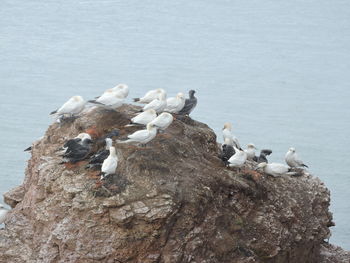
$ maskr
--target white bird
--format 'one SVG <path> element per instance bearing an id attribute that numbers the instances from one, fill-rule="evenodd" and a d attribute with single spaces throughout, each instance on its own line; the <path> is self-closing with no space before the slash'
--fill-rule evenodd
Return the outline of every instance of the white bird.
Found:
<path id="1" fill-rule="evenodd" d="M 247 156 L 247 157 L 249 160 L 253 160 L 255 156 L 255 150 L 257 149 L 253 143 L 249 143 L 247 146 L 247 149 L 243 150 L 246 152 Z"/>
<path id="2" fill-rule="evenodd" d="M 114 110 L 123 105 L 124 99 L 123 95 L 117 91 L 112 90 L 114 89 L 110 89 L 106 91 L 103 94 L 95 100 L 89 100 L 90 103 L 96 104 L 105 108 Z"/>
<path id="3" fill-rule="evenodd" d="M 149 109 L 153 109 L 158 113 L 159 113 L 163 112 L 167 105 L 166 97 L 166 93 L 161 91 L 161 92 L 158 93 L 158 98 L 157 98 L 153 100 L 149 103 L 147 104 L 143 107 L 143 111 L 145 111 Z"/>
<path id="4" fill-rule="evenodd" d="M 151 122 L 153 124 L 158 128 L 161 130 L 164 130 L 170 126 L 170 125 L 173 121 L 173 117 L 170 113 L 164 112 L 163 112 Z"/>
<path id="5" fill-rule="evenodd" d="M 226 139 L 227 138 L 228 138 L 228 142 L 232 143 L 232 146 L 235 146 L 236 148 L 241 149 L 241 148 L 240 144 L 238 140 L 232 133 L 232 124 L 228 122 L 224 124 L 224 127 L 222 131 L 223 135 L 223 139 L 225 143 Z"/>
<path id="6" fill-rule="evenodd" d="M 63 114 L 68 114 L 71 116 L 73 116 L 79 114 L 84 108 L 86 103 L 82 97 L 80 96 L 73 96 L 58 109 L 50 113 L 50 115 L 56 114 L 60 117 L 65 115 Z"/>
<path id="7" fill-rule="evenodd" d="M 262 169 L 265 173 L 275 177 L 281 176 L 287 174 L 290 170 L 291 169 L 287 166 L 283 164 L 279 163 L 271 163 L 261 162 L 263 163 L 259 163 L 257 167 L 258 169 Z"/>
<path id="8" fill-rule="evenodd" d="M 228 161 L 230 167 L 235 167 L 239 168 L 243 166 L 247 159 L 247 155 L 245 151 L 239 149 L 234 146 L 235 154 L 233 156 L 232 155 Z"/>
<path id="9" fill-rule="evenodd" d="M 130 135 L 128 135 L 128 140 L 124 141 L 117 140 L 117 143 L 132 143 L 145 144 L 152 140 L 152 139 L 156 137 L 157 131 L 157 129 L 154 124 L 150 123 L 148 123 L 146 129 L 137 131 Z"/>
<path id="10" fill-rule="evenodd" d="M 128 96 L 129 92 L 129 87 L 125 84 L 118 84 L 117 86 L 111 89 L 112 90 L 122 97 L 125 98 Z"/>
<path id="11" fill-rule="evenodd" d="M 4 207 L 1 203 L 0 205 L 0 224 L 4 223 L 4 222 L 6 218 L 6 216 L 9 211 L 5 208 Z"/>
<path id="12" fill-rule="evenodd" d="M 109 150 L 109 156 L 103 161 L 101 169 L 102 175 L 101 179 L 102 179 L 107 175 L 111 174 L 115 174 L 118 163 L 118 158 L 117 156 L 115 147 L 110 147 Z"/>
<path id="13" fill-rule="evenodd" d="M 138 124 L 145 125 L 146 125 L 154 120 L 157 116 L 156 111 L 153 109 L 149 109 L 145 111 L 132 118 L 131 120 L 133 124 Z M 128 126 L 133 125 L 131 124 L 130 124 L 126 126 Z"/>
<path id="14" fill-rule="evenodd" d="M 290 148 L 286 154 L 285 156 L 285 160 L 287 164 L 291 167 L 307 167 L 308 169 L 308 166 L 304 164 L 302 160 L 299 159 L 296 153 L 296 152 L 295 148 Z"/>
<path id="15" fill-rule="evenodd" d="M 154 89 L 156 90 L 151 90 L 146 93 L 143 97 L 139 98 L 134 98 L 134 102 L 136 102 L 146 104 L 151 102 L 155 99 L 157 99 L 159 94 L 162 93 L 164 93 L 166 96 L 166 93 L 164 89 Z"/>
<path id="16" fill-rule="evenodd" d="M 185 98 L 184 94 L 180 92 L 181 93 L 178 93 L 176 97 L 168 98 L 166 102 L 167 103 L 166 107 L 164 111 L 166 111 L 172 113 L 179 113 L 183 108 L 185 104 Z"/>

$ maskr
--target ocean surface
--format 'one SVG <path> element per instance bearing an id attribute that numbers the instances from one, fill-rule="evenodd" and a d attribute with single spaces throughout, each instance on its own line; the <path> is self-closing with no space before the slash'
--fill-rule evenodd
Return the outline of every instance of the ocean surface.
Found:
<path id="1" fill-rule="evenodd" d="M 199 103 L 192 115 L 194 119 L 207 123 L 216 131 L 220 142 L 223 123 L 229 121 L 233 123 L 234 133 L 243 145 L 252 142 L 258 147 L 274 149 L 270 161 L 283 162 L 285 154 L 289 147 L 295 147 L 299 155 L 310 167 L 309 171 L 323 180 L 331 192 L 332 203 L 331 207 L 336 225 L 332 230 L 331 242 L 350 250 L 350 174 L 349 170 L 350 150 L 350 2 L 346 0 L 323 1 L 319 0 L 300 1 L 254 0 L 249 1 L 209 0 L 150 1 L 84 0 L 69 1 L 63 0 L 0 0 L 0 195 L 22 182 L 27 161 L 31 155 L 22 151 L 43 134 L 52 120 L 47 114 L 60 106 L 70 97 L 78 94 L 89 100 L 119 83 L 127 83 L 131 91 L 129 97 L 137 97 L 154 88 L 165 88 L 171 97 L 180 91 L 196 90 Z"/>

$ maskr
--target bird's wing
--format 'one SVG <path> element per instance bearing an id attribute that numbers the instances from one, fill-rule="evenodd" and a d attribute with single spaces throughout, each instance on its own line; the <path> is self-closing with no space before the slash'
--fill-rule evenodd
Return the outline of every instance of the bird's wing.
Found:
<path id="1" fill-rule="evenodd" d="M 144 111 L 150 109 L 158 108 L 160 106 L 161 102 L 160 100 L 156 99 L 153 100 L 149 103 L 143 107 L 143 109 Z"/>
<path id="2" fill-rule="evenodd" d="M 57 113 L 69 113 L 73 111 L 76 107 L 79 104 L 72 98 L 70 98 L 67 102 L 62 105 L 57 111 Z"/>
<path id="3" fill-rule="evenodd" d="M 181 111 L 178 113 L 183 114 L 190 114 L 191 112 L 195 107 L 197 103 L 197 100 L 195 99 L 186 99 L 185 102 L 185 104 Z"/>
<path id="4" fill-rule="evenodd" d="M 139 130 L 141 131 L 137 131 L 132 134 L 128 136 L 128 138 L 136 141 L 142 141 L 148 138 L 149 136 L 149 131 L 147 130 Z"/>
<path id="5" fill-rule="evenodd" d="M 178 105 L 178 100 L 175 98 L 168 98 L 167 100 L 167 104 L 166 108 L 168 109 L 168 108 L 172 109 L 170 108 L 176 108 Z"/>
<path id="6" fill-rule="evenodd" d="M 100 98 L 96 100 L 97 102 L 107 105 L 113 105 L 118 103 L 122 101 L 123 101 L 123 99 L 117 98 L 114 93 L 111 93 L 112 95 L 104 97 L 105 98 L 100 97 Z"/>
<path id="7" fill-rule="evenodd" d="M 142 98 L 140 98 L 141 101 L 146 100 L 151 100 L 156 98 L 158 94 L 157 90 L 152 90 L 148 91 Z"/>

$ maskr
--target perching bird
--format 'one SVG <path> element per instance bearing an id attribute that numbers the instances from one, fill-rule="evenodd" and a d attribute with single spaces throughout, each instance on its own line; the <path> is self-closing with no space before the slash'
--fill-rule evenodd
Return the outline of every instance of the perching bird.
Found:
<path id="1" fill-rule="evenodd" d="M 66 114 L 70 115 L 70 117 L 74 116 L 80 113 L 84 108 L 86 103 L 82 97 L 80 96 L 73 96 L 57 110 L 54 111 L 49 114 L 52 115 L 56 115 L 59 117 L 61 117 L 65 115 Z"/>
<path id="2" fill-rule="evenodd" d="M 156 90 L 151 90 L 146 93 L 143 97 L 139 98 L 134 98 L 134 102 L 142 103 L 145 104 L 149 103 L 155 99 L 157 99 L 159 94 L 162 93 L 164 93 L 166 98 L 166 93 L 164 89 L 154 89 Z"/>
<path id="3" fill-rule="evenodd" d="M 243 166 L 247 159 L 247 155 L 245 151 L 239 149 L 234 146 L 235 153 L 228 161 L 230 167 L 234 167 L 239 168 Z"/>
<path id="4" fill-rule="evenodd" d="M 256 158 L 255 154 L 255 150 L 257 149 L 253 143 L 250 143 L 247 145 L 247 149 L 243 150 L 245 151 L 247 155 L 247 159 L 252 160 L 254 160 L 255 156 Z"/>
<path id="5" fill-rule="evenodd" d="M 149 109 L 153 109 L 158 113 L 159 113 L 163 112 L 167 105 L 166 94 L 165 92 L 161 91 L 158 93 L 158 97 L 147 104 L 143 107 L 143 111 L 145 111 Z"/>
<path id="6" fill-rule="evenodd" d="M 90 100 L 87 102 L 95 104 L 98 106 L 105 107 L 103 108 L 114 110 L 121 106 L 123 106 L 122 105 L 124 101 L 124 96 L 117 91 L 112 90 L 114 89 L 110 89 L 106 91 L 103 94 L 95 100 Z"/>
<path id="7" fill-rule="evenodd" d="M 176 113 L 176 114 L 180 112 L 184 107 L 185 103 L 185 99 L 184 94 L 180 92 L 181 93 L 178 93 L 176 97 L 172 97 L 167 99 L 166 103 L 166 107 L 164 111 L 172 113 Z"/>
<path id="8" fill-rule="evenodd" d="M 145 111 L 141 113 L 140 113 L 136 116 L 131 119 L 132 124 L 126 125 L 128 126 L 132 126 L 133 124 L 146 125 L 154 120 L 157 116 L 156 111 L 153 109 L 149 109 Z"/>
<path id="9" fill-rule="evenodd" d="M 129 92 L 129 87 L 125 84 L 119 84 L 113 88 L 111 89 L 115 92 L 119 95 L 120 95 L 120 97 L 126 98 L 128 96 Z"/>
<path id="10" fill-rule="evenodd" d="M 152 140 L 152 139 L 156 137 L 157 131 L 157 129 L 154 124 L 150 123 L 148 123 L 146 129 L 137 131 L 130 135 L 128 135 L 128 140 L 124 141 L 117 140 L 117 143 L 130 143 L 145 144 Z"/>
<path id="11" fill-rule="evenodd" d="M 190 114 L 196 106 L 197 104 L 197 98 L 193 95 L 195 94 L 195 90 L 190 90 L 189 93 L 189 98 L 185 100 L 185 104 L 183 108 L 179 113 L 179 114 L 184 115 L 190 115 Z"/>
<path id="12" fill-rule="evenodd" d="M 87 133 L 81 133 L 76 136 L 76 137 L 65 142 L 65 144 L 58 150 L 60 151 L 64 151 L 60 154 L 68 153 L 66 152 L 70 151 L 70 147 L 74 147 L 75 146 L 75 142 L 81 144 L 82 146 L 83 141 L 86 139 L 92 140 L 90 135 Z"/>
<path id="13" fill-rule="evenodd" d="M 92 141 L 89 139 L 84 139 L 80 145 L 80 143 L 75 141 L 76 140 L 69 140 L 67 143 L 67 148 L 68 148 L 64 155 L 63 154 L 64 159 L 63 163 L 67 162 L 74 163 L 78 162 L 85 159 L 89 155 L 91 148 Z"/>
<path id="14" fill-rule="evenodd" d="M 168 128 L 173 121 L 174 118 L 173 117 L 170 113 L 164 112 L 163 112 L 151 122 L 149 123 L 151 123 L 161 130 L 163 130 L 163 131 Z"/>
<path id="15" fill-rule="evenodd" d="M 110 147 L 109 150 L 109 155 L 103 162 L 101 169 L 102 174 L 101 175 L 101 180 L 106 176 L 110 174 L 115 174 L 118 163 L 118 158 L 117 156 L 115 147 Z"/>
<path id="16" fill-rule="evenodd" d="M 308 166 L 304 164 L 302 160 L 299 159 L 296 153 L 296 152 L 295 148 L 290 148 L 286 154 L 285 156 L 285 160 L 287 164 L 291 167 L 307 167 L 308 169 Z"/>
<path id="17" fill-rule="evenodd" d="M 257 169 L 262 169 L 264 173 L 275 177 L 287 174 L 290 170 L 291 169 L 287 166 L 283 164 L 279 163 L 269 163 L 271 164 L 264 162 L 258 164 Z"/>
<path id="18" fill-rule="evenodd" d="M 3 224 L 6 218 L 6 216 L 9 211 L 5 208 L 4 207 L 1 203 L 0 206 L 0 224 Z"/>
<path id="19" fill-rule="evenodd" d="M 260 155 L 258 157 L 256 156 L 252 159 L 255 161 L 259 163 L 265 162 L 268 163 L 267 157 L 266 156 L 270 155 L 272 152 L 272 150 L 267 149 L 263 149 L 260 151 Z"/>
<path id="20" fill-rule="evenodd" d="M 105 144 L 106 144 L 105 148 L 99 151 L 94 155 L 91 157 L 89 162 L 90 166 L 89 167 L 101 166 L 104 160 L 109 156 L 110 152 L 109 150 L 112 145 L 112 139 L 110 138 L 106 138 L 105 140 Z"/>
<path id="21" fill-rule="evenodd" d="M 222 152 L 219 157 L 220 157 L 220 158 L 225 164 L 226 165 L 230 164 L 228 162 L 228 161 L 235 153 L 234 147 L 232 145 L 224 143 L 222 146 Z"/>
<path id="22" fill-rule="evenodd" d="M 232 143 L 232 146 L 234 146 L 239 149 L 241 149 L 240 143 L 239 142 L 237 138 L 232 134 L 232 124 L 227 122 L 227 123 L 224 124 L 224 127 L 222 131 L 223 135 L 223 139 L 225 142 L 226 138 Z"/>

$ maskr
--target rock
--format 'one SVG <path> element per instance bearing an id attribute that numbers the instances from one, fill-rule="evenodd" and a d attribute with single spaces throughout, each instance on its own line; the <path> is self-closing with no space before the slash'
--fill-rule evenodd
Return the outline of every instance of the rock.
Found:
<path id="1" fill-rule="evenodd" d="M 219 157 L 215 133 L 206 125 L 186 117 L 174 121 L 164 134 L 160 134 L 145 147 L 137 147 L 124 144 L 116 144 L 119 161 L 116 175 L 107 177 L 102 185 L 97 171 L 85 169 L 86 161 L 73 165 L 60 165 L 61 159 L 55 152 L 67 139 L 87 130 L 97 138 L 116 128 L 121 130 L 118 140 L 141 128 L 135 127 L 123 127 L 140 107 L 125 105 L 116 112 L 93 108 L 83 113 L 80 118 L 59 124 L 52 124 L 42 139 L 34 144 L 23 185 L 5 194 L 5 201 L 13 207 L 6 220 L 6 228 L 0 231 L 0 262 L 102 262 L 169 263 L 196 262 L 200 263 L 257 262 L 329 262 L 335 258 L 349 259 L 348 254 L 339 248 L 324 244 L 323 240 L 329 238 L 333 215 L 329 212 L 330 192 L 318 178 L 305 174 L 297 177 L 289 176 L 274 178 L 252 171 L 253 163 L 249 163 L 243 171 L 238 173 L 224 166 Z M 96 151 L 102 147 L 97 143 L 92 151 Z"/>
<path id="2" fill-rule="evenodd" d="M 13 208 L 20 202 L 23 200 L 24 194 L 24 188 L 22 185 L 14 188 L 8 192 L 4 194 L 4 199 L 5 203 L 6 203 Z"/>
<path id="3" fill-rule="evenodd" d="M 350 253 L 349 251 L 345 251 L 341 248 L 327 243 L 322 243 L 320 253 L 321 255 L 319 263 L 349 263 L 350 261 Z"/>

